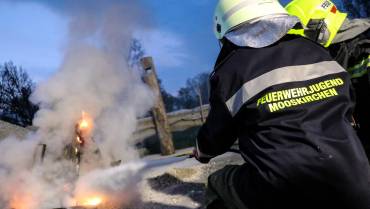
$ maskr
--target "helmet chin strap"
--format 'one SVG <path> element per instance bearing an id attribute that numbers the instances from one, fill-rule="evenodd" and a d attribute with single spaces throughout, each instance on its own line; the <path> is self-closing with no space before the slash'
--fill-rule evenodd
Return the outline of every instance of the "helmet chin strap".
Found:
<path id="1" fill-rule="evenodd" d="M 218 44 L 220 49 L 222 49 L 223 45 L 222 39 L 220 40 L 218 40 Z"/>

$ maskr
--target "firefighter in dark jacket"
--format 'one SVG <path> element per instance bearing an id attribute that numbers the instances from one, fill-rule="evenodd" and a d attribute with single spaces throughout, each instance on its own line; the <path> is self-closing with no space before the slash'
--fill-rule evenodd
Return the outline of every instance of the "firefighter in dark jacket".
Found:
<path id="1" fill-rule="evenodd" d="M 356 104 L 354 112 L 354 120 L 358 134 L 365 148 L 368 158 L 370 157 L 370 110 L 369 112 L 370 104 L 370 76 L 369 72 L 370 68 L 370 18 L 365 19 L 360 19 L 346 20 L 342 26 L 337 36 L 329 47 L 329 51 L 335 59 L 340 64 L 351 74 L 353 87 L 354 87 L 356 98 Z"/>
<path id="2" fill-rule="evenodd" d="M 325 0 L 294 0 L 288 4 L 286 8 L 289 14 L 296 16 L 300 19 L 304 28 L 292 30 L 294 33 L 299 34 L 319 43 L 328 48 L 329 52 L 336 61 L 351 74 L 352 82 L 355 92 L 355 100 L 356 104 L 354 112 L 354 124 L 358 134 L 364 146 L 368 156 L 370 157 L 370 87 L 369 71 L 370 67 L 370 18 L 360 19 L 347 19 L 345 13 L 341 13 L 331 1 Z"/>
<path id="3" fill-rule="evenodd" d="M 370 209 L 370 200 L 369 163 L 359 140 L 351 124 L 354 104 L 350 84 L 351 77 L 330 55 L 322 46 L 300 36 L 287 35 L 288 31 L 297 25 L 299 21 L 296 17 L 289 16 L 279 3 L 274 0 L 220 0 L 216 9 L 216 14 L 214 18 L 216 35 L 223 45 L 210 80 L 211 89 L 210 96 L 210 111 L 206 121 L 199 131 L 196 142 L 195 155 L 200 162 L 207 163 L 212 158 L 224 153 L 238 140 L 241 154 L 247 163 L 240 166 L 227 166 L 209 176 L 206 208 L 251 209 Z"/>

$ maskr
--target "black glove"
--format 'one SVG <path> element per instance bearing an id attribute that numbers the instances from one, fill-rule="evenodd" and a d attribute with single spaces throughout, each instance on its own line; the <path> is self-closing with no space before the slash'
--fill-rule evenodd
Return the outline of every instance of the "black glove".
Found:
<path id="1" fill-rule="evenodd" d="M 211 156 L 205 155 L 201 153 L 198 152 L 197 148 L 194 148 L 193 153 L 193 155 L 197 161 L 198 160 L 201 163 L 205 164 L 209 163 L 209 162 L 212 158 Z"/>

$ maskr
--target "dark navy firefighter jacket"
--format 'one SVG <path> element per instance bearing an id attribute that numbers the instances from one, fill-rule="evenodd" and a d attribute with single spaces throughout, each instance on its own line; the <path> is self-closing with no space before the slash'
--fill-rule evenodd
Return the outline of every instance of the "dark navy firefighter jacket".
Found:
<path id="1" fill-rule="evenodd" d="M 350 75 L 338 64 L 334 61 L 324 48 L 302 37 L 288 35 L 275 44 L 261 49 L 235 46 L 227 40 L 220 53 L 213 73 L 210 77 L 211 92 L 210 97 L 210 112 L 205 124 L 201 128 L 198 134 L 197 143 L 200 152 L 205 155 L 216 156 L 224 153 L 239 139 L 239 146 L 246 163 L 238 172 L 234 182 L 240 198 L 248 208 L 255 209 L 289 209 L 317 208 L 334 209 L 370 209 L 370 201 L 369 164 L 359 140 L 351 124 L 352 113 L 354 106 L 351 89 Z"/>

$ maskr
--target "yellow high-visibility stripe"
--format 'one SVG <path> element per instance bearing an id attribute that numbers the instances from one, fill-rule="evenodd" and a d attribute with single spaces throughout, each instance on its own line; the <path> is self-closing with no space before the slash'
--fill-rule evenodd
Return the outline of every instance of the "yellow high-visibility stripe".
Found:
<path id="1" fill-rule="evenodd" d="M 313 79 L 322 77 L 327 75 L 339 73 L 345 71 L 337 62 L 333 61 L 325 61 L 317 63 L 306 65 L 293 66 L 289 66 L 276 69 L 266 73 L 252 80 L 245 83 L 226 103 L 227 106 L 231 114 L 234 116 L 238 113 L 241 107 L 252 98 L 267 88 L 275 85 L 292 82 L 296 82 L 305 81 Z"/>
<path id="2" fill-rule="evenodd" d="M 358 64 L 357 64 L 354 66 L 349 68 L 348 71 L 351 75 L 352 78 L 358 78 L 363 76 L 367 74 L 370 66 L 370 54 L 369 57 L 368 57 L 364 59 Z"/>

